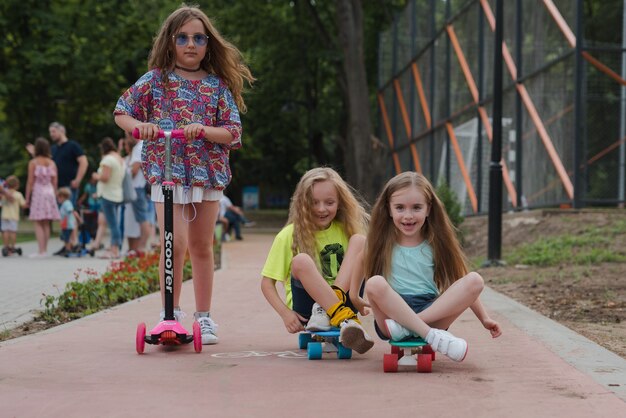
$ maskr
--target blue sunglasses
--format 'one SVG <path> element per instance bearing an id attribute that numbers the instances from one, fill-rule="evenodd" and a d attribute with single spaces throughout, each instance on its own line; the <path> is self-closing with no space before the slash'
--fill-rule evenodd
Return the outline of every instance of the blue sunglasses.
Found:
<path id="1" fill-rule="evenodd" d="M 207 45 L 209 37 L 207 35 L 200 33 L 189 35 L 185 33 L 179 33 L 172 36 L 177 46 L 186 46 L 188 43 L 190 37 L 196 47 L 202 47 Z"/>

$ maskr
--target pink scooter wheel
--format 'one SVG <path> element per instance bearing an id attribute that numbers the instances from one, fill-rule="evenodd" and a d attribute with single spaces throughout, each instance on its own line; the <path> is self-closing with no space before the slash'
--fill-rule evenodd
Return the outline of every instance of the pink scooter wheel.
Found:
<path id="1" fill-rule="evenodd" d="M 194 348 L 195 352 L 200 353 L 202 350 L 202 339 L 200 326 L 198 322 L 194 320 L 193 327 L 193 340 Z"/>
<path id="2" fill-rule="evenodd" d="M 142 354 L 144 352 L 145 344 L 146 327 L 145 323 L 141 323 L 137 326 L 136 337 L 136 350 L 138 354 Z"/>

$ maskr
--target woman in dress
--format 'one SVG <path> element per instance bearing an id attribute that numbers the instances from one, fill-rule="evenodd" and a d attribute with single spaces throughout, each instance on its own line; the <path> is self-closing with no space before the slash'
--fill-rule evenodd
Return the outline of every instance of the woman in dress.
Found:
<path id="1" fill-rule="evenodd" d="M 51 221 L 60 219 L 56 198 L 57 180 L 57 168 L 55 162 L 51 159 L 50 144 L 45 138 L 40 137 L 36 139 L 34 149 L 34 156 L 30 161 L 28 167 L 28 176 L 26 188 L 26 206 L 30 208 L 29 218 L 34 224 L 36 237 L 38 244 L 38 252 L 30 255 L 30 258 L 47 257 L 47 245 L 50 237 L 51 225 Z"/>

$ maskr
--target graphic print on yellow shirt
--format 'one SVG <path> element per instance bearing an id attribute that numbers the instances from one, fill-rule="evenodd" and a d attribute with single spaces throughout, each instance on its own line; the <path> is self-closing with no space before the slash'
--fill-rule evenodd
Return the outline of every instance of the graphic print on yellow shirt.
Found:
<path id="1" fill-rule="evenodd" d="M 337 275 L 344 256 L 344 249 L 342 245 L 338 243 L 334 243 L 325 246 L 320 253 L 321 274 L 328 281 L 334 281 Z"/>

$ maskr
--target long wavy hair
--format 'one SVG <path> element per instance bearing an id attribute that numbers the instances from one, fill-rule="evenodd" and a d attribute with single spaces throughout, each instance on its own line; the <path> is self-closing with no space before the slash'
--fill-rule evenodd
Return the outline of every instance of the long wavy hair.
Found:
<path id="1" fill-rule="evenodd" d="M 232 44 L 224 39 L 213 25 L 207 15 L 195 5 L 190 6 L 183 4 L 165 19 L 154 41 L 152 49 L 149 55 L 148 66 L 150 70 L 157 68 L 161 71 L 162 83 L 167 86 L 169 73 L 174 71 L 176 59 L 176 49 L 172 36 L 176 35 L 182 26 L 191 20 L 196 19 L 201 21 L 205 30 L 205 34 L 209 37 L 205 56 L 199 66 L 207 72 L 219 76 L 226 84 L 233 95 L 240 112 L 245 113 L 247 109 L 243 97 L 244 84 L 246 80 L 250 86 L 255 80 L 243 59 L 241 52 Z"/>
<path id="2" fill-rule="evenodd" d="M 381 275 L 389 279 L 391 268 L 392 251 L 398 240 L 398 232 L 393 222 L 390 209 L 390 197 L 399 190 L 414 187 L 423 193 L 430 208 L 430 212 L 421 230 L 422 237 L 432 246 L 434 262 L 434 276 L 435 282 L 440 292 L 444 291 L 454 282 L 468 273 L 467 261 L 457 237 L 454 225 L 450 220 L 443 204 L 436 194 L 432 185 L 427 178 L 417 172 L 403 172 L 389 180 L 375 202 L 372 211 L 366 250 L 365 265 L 366 279 L 375 275 Z"/>
<path id="3" fill-rule="evenodd" d="M 307 171 L 300 180 L 291 199 L 287 224 L 294 224 L 292 251 L 294 256 L 299 253 L 306 253 L 319 264 L 319 256 L 316 249 L 315 233 L 318 229 L 314 221 L 312 188 L 317 183 L 328 181 L 334 185 L 338 196 L 338 207 L 335 220 L 341 223 L 348 238 L 357 233 L 366 234 L 369 218 L 362 199 L 354 189 L 344 181 L 342 177 L 334 170 L 328 167 L 319 167 Z"/>

